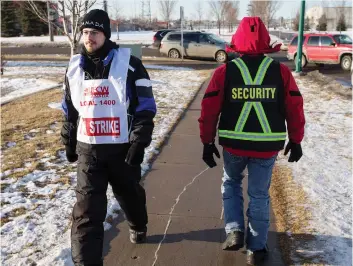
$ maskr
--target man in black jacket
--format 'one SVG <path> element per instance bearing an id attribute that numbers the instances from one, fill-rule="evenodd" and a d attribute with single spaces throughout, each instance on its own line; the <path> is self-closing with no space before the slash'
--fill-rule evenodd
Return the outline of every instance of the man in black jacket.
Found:
<path id="1" fill-rule="evenodd" d="M 103 224 L 105 220 L 107 208 L 107 201 L 106 190 L 109 183 L 112 187 L 115 196 L 124 212 L 130 227 L 130 242 L 135 243 L 142 243 L 146 241 L 147 221 L 146 198 L 145 191 L 139 183 L 141 176 L 141 166 L 144 156 L 144 150 L 150 143 L 154 125 L 153 120 L 156 112 L 156 108 L 149 76 L 139 59 L 130 55 L 130 49 L 121 48 L 110 40 L 110 21 L 107 13 L 102 10 L 92 10 L 84 17 L 81 27 L 83 42 L 81 53 L 72 57 L 65 76 L 63 107 L 65 118 L 61 133 L 62 140 L 66 150 L 66 156 L 69 162 L 74 162 L 78 160 L 77 169 L 77 182 L 76 193 L 77 201 L 73 209 L 71 238 L 72 256 L 75 265 L 103 265 L 102 252 L 104 231 Z"/>

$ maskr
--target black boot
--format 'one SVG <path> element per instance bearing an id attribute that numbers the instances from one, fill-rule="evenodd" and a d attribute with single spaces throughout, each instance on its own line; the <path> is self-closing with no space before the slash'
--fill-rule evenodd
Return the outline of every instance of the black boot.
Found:
<path id="1" fill-rule="evenodd" d="M 146 231 L 140 232 L 130 229 L 129 228 L 130 236 L 130 242 L 136 244 L 145 243 L 146 241 Z"/>
<path id="2" fill-rule="evenodd" d="M 223 243 L 222 248 L 224 250 L 229 250 L 236 251 L 243 247 L 244 245 L 244 233 L 240 231 L 233 231 L 227 235 L 227 238 L 225 242 Z"/>
<path id="3" fill-rule="evenodd" d="M 257 266 L 262 265 L 268 257 L 268 249 L 267 244 L 264 249 L 253 251 L 248 250 L 247 253 L 247 265 L 252 266 Z"/>

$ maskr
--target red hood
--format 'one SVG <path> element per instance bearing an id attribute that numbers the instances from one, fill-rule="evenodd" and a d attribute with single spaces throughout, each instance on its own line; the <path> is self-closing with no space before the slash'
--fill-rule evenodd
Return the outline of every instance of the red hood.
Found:
<path id="1" fill-rule="evenodd" d="M 259 17 L 244 17 L 241 21 L 234 35 L 232 36 L 231 47 L 227 46 L 226 49 L 227 52 L 236 52 L 242 54 L 254 54 L 269 53 L 278 52 L 281 46 L 281 42 L 277 44 L 273 47 L 270 46 L 270 37 L 268 32 L 265 26 L 262 21 Z"/>

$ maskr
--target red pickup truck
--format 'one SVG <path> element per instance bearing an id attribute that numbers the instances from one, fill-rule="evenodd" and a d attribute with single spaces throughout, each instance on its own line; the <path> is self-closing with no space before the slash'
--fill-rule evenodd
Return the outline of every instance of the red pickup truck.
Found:
<path id="1" fill-rule="evenodd" d="M 351 70 L 352 64 L 352 39 L 348 35 L 340 34 L 324 34 L 310 33 L 308 34 L 304 34 L 303 47 L 302 63 L 302 67 L 306 66 L 308 62 L 315 63 L 319 65 L 326 64 L 340 64 L 342 69 L 347 71 Z M 297 50 L 298 36 L 294 36 L 290 43 L 288 47 L 287 56 L 288 60 L 295 60 L 297 54 Z"/>

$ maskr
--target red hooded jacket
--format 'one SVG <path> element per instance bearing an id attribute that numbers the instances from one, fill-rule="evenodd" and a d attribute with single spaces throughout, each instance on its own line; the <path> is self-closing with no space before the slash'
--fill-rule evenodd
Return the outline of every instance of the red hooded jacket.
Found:
<path id="1" fill-rule="evenodd" d="M 199 118 L 200 134 L 202 143 L 212 143 L 216 137 L 218 120 L 222 107 L 224 96 L 224 89 L 226 69 L 226 63 L 216 69 L 210 81 L 205 94 L 214 96 L 204 98 L 202 102 L 201 117 Z M 270 36 L 265 26 L 259 17 L 245 17 L 241 22 L 235 34 L 233 35 L 231 45 L 228 50 L 242 54 L 255 55 L 253 56 L 279 51 L 281 44 L 279 44 L 274 47 L 270 47 Z M 285 103 L 287 128 L 289 139 L 295 143 L 300 143 L 304 136 L 304 128 L 305 122 L 303 106 L 303 99 L 289 68 L 283 64 L 280 64 L 280 69 L 283 82 L 283 86 L 285 90 Z M 277 154 L 279 151 L 262 152 L 236 149 L 225 147 L 223 148 L 235 155 L 259 158 L 269 158 Z"/>

